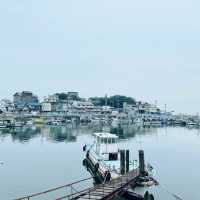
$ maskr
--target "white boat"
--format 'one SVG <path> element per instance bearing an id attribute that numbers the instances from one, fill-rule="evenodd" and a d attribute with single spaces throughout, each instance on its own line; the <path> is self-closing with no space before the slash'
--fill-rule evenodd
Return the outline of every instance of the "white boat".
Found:
<path id="1" fill-rule="evenodd" d="M 14 127 L 19 128 L 23 126 L 23 123 L 19 121 L 16 121 L 13 126 Z"/>
<path id="2" fill-rule="evenodd" d="M 152 125 L 150 126 L 161 126 L 162 125 L 161 121 L 157 120 L 151 120 L 150 124 Z"/>
<path id="3" fill-rule="evenodd" d="M 7 122 L 3 121 L 5 120 L 0 120 L 0 129 L 8 128 L 7 127 Z"/>
<path id="4" fill-rule="evenodd" d="M 93 172 L 94 170 L 96 174 L 101 177 L 103 181 L 109 181 L 110 179 L 114 179 L 120 176 L 121 175 L 120 170 L 120 153 L 118 145 L 118 136 L 114 134 L 112 134 L 105 132 L 101 132 L 103 133 L 94 133 L 95 140 L 93 144 L 94 145 L 90 145 L 84 146 L 84 150 L 88 153 L 86 153 L 86 158 L 84 161 L 91 168 Z M 135 161 L 129 162 L 129 169 L 130 171 L 138 168 L 138 162 L 136 159 Z"/>
<path id="5" fill-rule="evenodd" d="M 50 119 L 52 120 L 47 120 L 44 122 L 48 125 L 56 125 L 54 126 L 61 125 L 62 124 L 62 120 L 58 119 Z"/>
<path id="6" fill-rule="evenodd" d="M 55 120 L 54 120 L 51 122 L 53 126 L 54 125 L 61 125 L 62 123 L 62 121 L 58 119 L 57 119 Z"/>
<path id="7" fill-rule="evenodd" d="M 194 126 L 198 124 L 192 121 L 189 121 L 185 124 L 188 126 Z"/>
<path id="8" fill-rule="evenodd" d="M 29 126 L 30 126 L 34 125 L 34 121 L 32 120 L 28 120 L 30 121 L 27 121 L 26 125 Z"/>
<path id="9" fill-rule="evenodd" d="M 0 129 L 3 129 L 7 127 L 6 125 L 0 124 Z"/>
<path id="10" fill-rule="evenodd" d="M 150 120 L 146 119 L 145 119 L 143 123 L 144 126 L 147 127 L 151 126 L 151 124 Z"/>

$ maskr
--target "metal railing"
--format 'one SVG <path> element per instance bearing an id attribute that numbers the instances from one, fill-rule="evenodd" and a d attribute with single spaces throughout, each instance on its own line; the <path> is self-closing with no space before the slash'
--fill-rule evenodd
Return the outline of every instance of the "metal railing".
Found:
<path id="1" fill-rule="evenodd" d="M 74 186 L 80 183 L 93 179 L 93 177 L 88 177 L 90 178 L 83 179 L 79 181 L 74 182 L 66 185 L 61 186 L 51 189 L 41 192 L 37 193 L 27 196 L 26 196 L 19 198 L 14 199 L 17 200 L 30 200 L 35 197 L 37 197 L 53 192 L 57 191 L 61 189 L 68 188 L 70 188 L 71 191 L 69 195 L 66 196 L 72 196 L 74 194 L 82 192 L 83 191 L 78 192 L 76 191 Z M 85 191 L 87 190 L 89 189 L 85 189 Z M 75 191 L 74 193 L 72 192 Z"/>
<path id="2" fill-rule="evenodd" d="M 55 198 L 53 199 L 60 200 L 66 200 L 77 199 L 81 197 L 83 199 L 92 199 L 91 196 L 95 194 L 96 195 L 97 190 L 99 195 L 103 198 L 103 197 L 107 196 L 111 196 L 114 194 L 118 193 L 122 190 L 129 186 L 132 181 L 136 179 L 139 175 L 139 171 L 138 170 L 134 170 L 124 175 L 110 181 L 97 186 L 84 189 L 83 189 L 79 191 L 75 189 L 77 184 L 93 179 L 93 177 L 91 177 L 65 185 L 51 189 L 41 192 L 15 199 L 16 200 L 31 200 L 36 197 L 42 197 L 42 195 L 48 194 L 52 192 L 59 191 L 57 190 L 69 188 L 70 192 L 60 197 Z M 44 198 L 41 199 L 44 200 Z"/>
<path id="3" fill-rule="evenodd" d="M 127 190 L 130 185 L 131 182 L 136 179 L 139 175 L 139 174 L 138 170 L 135 170 L 131 172 L 119 177 L 119 178 L 111 180 L 112 181 L 106 182 L 104 183 L 95 187 L 86 189 L 75 193 L 70 195 L 66 195 L 55 200 L 69 200 L 81 198 L 81 199 L 85 199 L 90 200 L 95 198 L 93 197 L 99 195 L 99 197 L 106 199 L 106 197 L 114 196 L 119 193 Z"/>

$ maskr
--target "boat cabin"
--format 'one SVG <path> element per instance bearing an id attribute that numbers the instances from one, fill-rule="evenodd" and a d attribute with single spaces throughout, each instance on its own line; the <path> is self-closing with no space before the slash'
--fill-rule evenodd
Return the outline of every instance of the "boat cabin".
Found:
<path id="1" fill-rule="evenodd" d="M 100 155 L 98 156 L 103 157 L 104 160 L 111 161 L 118 160 L 119 155 L 118 140 L 118 136 L 114 134 L 108 133 L 104 132 L 106 133 L 94 133 L 95 139 L 94 146 L 95 144 L 94 149 L 97 155 Z"/>

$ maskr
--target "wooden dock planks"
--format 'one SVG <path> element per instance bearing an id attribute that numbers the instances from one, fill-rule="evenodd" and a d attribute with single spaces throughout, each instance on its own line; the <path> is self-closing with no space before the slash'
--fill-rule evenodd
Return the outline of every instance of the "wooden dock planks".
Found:
<path id="1" fill-rule="evenodd" d="M 73 198 L 71 199 L 88 200 L 86 199 L 97 200 L 106 200 L 111 199 L 115 196 L 119 194 L 123 190 L 127 188 L 137 179 L 139 175 L 139 171 L 137 170 L 135 170 L 130 172 L 125 175 L 121 176 L 118 178 L 110 181 L 104 184 L 99 185 L 93 188 L 91 188 L 84 194 L 79 197 Z"/>

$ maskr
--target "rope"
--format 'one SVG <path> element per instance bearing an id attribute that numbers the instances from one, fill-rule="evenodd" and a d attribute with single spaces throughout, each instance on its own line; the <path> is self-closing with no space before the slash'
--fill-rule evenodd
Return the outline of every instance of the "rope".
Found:
<path id="1" fill-rule="evenodd" d="M 181 197 L 174 193 L 168 190 L 167 187 L 164 186 L 160 184 L 160 183 L 159 181 L 159 186 L 163 188 L 164 191 L 165 189 L 165 191 L 176 199 L 179 200 L 183 200 Z M 159 175 L 156 171 L 156 173 L 158 176 L 159 178 Z"/>
<path id="2" fill-rule="evenodd" d="M 178 200 L 183 200 L 181 197 L 176 194 L 171 192 L 165 187 L 161 185 L 160 185 L 165 191 Z"/>

